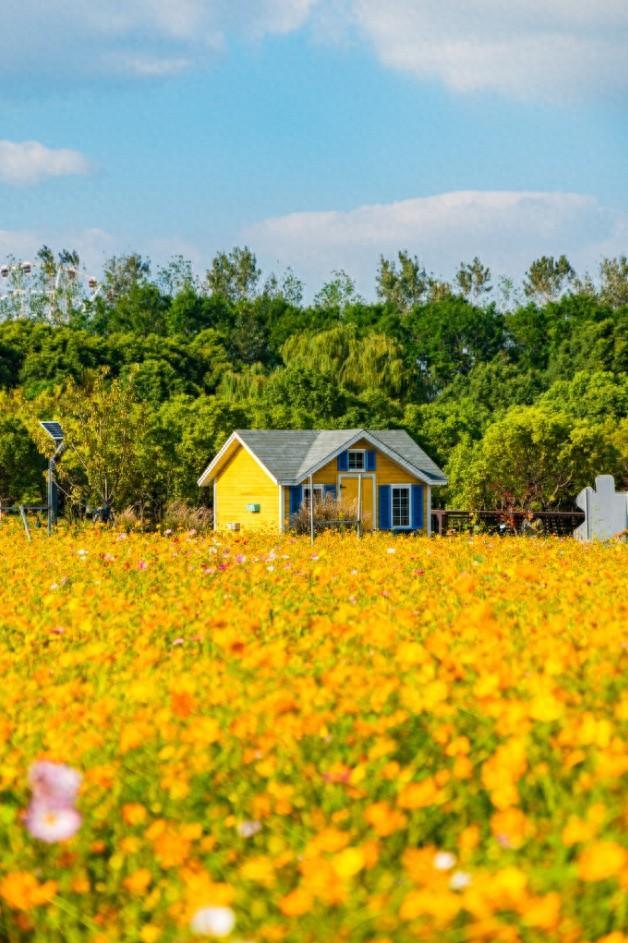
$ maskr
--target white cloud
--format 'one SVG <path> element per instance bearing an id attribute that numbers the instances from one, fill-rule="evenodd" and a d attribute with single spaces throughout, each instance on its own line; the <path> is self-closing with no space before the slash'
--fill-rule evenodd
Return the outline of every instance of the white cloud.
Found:
<path id="1" fill-rule="evenodd" d="M 374 278 L 380 254 L 392 257 L 401 248 L 419 256 L 427 268 L 442 277 L 452 277 L 460 262 L 478 255 L 496 272 L 519 277 L 533 259 L 541 255 L 566 253 L 580 269 L 596 269 L 601 254 L 616 254 L 626 249 L 620 235 L 628 220 L 604 207 L 593 197 L 573 193 L 465 191 L 448 193 L 387 204 L 366 205 L 346 212 L 336 211 L 297 213 L 265 220 L 247 229 L 242 235 L 256 250 L 266 266 L 279 268 L 290 265 L 306 280 L 309 289 L 316 290 L 334 269 L 343 268 L 356 279 L 362 292 L 369 296 L 373 293 Z"/>
<path id="2" fill-rule="evenodd" d="M 628 236 L 628 214 L 610 210 L 593 197 L 575 193 L 546 192 L 466 191 L 417 198 L 388 204 L 366 205 L 349 211 L 299 212 L 258 222 L 226 240 L 227 245 L 248 243 L 254 250 L 265 272 L 280 272 L 290 267 L 305 281 L 307 298 L 311 299 L 334 270 L 344 268 L 356 281 L 361 294 L 372 299 L 380 254 L 391 258 L 402 248 L 419 257 L 427 269 L 442 278 L 452 278 L 461 261 L 469 261 L 477 254 L 496 276 L 503 274 L 519 280 L 532 260 L 544 254 L 566 254 L 578 272 L 596 274 L 601 257 L 625 254 Z M 184 233 L 157 232 L 137 239 L 121 231 L 114 233 L 95 228 L 83 230 L 0 231 L 0 263 L 10 256 L 33 259 L 42 244 L 77 250 L 88 271 L 99 274 L 107 257 L 137 251 L 153 260 L 153 270 L 178 253 L 191 260 L 196 271 L 202 275 L 221 244 L 212 235 L 201 241 L 187 238 Z"/>
<path id="3" fill-rule="evenodd" d="M 47 74 L 55 80 L 76 82 L 87 76 L 107 75 L 153 78 L 171 75 L 184 69 L 202 65 L 225 44 L 227 34 L 233 33 L 257 40 L 267 35 L 288 33 L 304 25 L 319 0 L 176 0 L 124 0 L 100 0 L 95 5 L 84 0 L 48 0 L 44 5 L 38 0 L 5 0 L 9 10 L 3 9 L 3 21 L 11 27 L 0 31 L 0 75 L 22 75 L 32 80 Z"/>
<path id="4" fill-rule="evenodd" d="M 11 184 L 34 184 L 48 177 L 53 177 L 86 174 L 90 169 L 89 161 L 79 151 L 68 149 L 51 149 L 36 141 L 14 142 L 0 139 L 0 182 Z"/>
<path id="5" fill-rule="evenodd" d="M 628 89 L 628 4 L 621 0 L 507 0 L 415 0 L 350 0 L 353 21 L 385 65 L 410 73 L 422 79 L 436 79 L 458 92 L 485 90 L 501 92 L 521 99 L 568 100 L 587 95 L 607 94 Z"/>
<path id="6" fill-rule="evenodd" d="M 628 3 L 624 0 L 391 0 L 176 0 L 102 0 L 95 4 L 80 0 L 4 0 L 3 21 L 10 28 L 0 31 L 0 75 L 47 76 L 76 82 L 86 75 L 165 76 L 203 64 L 235 35 L 258 40 L 269 34 L 286 34 L 307 26 L 319 37 L 343 41 L 349 37 L 367 43 L 385 66 L 415 75 L 418 79 L 440 81 L 455 92 L 496 91 L 519 99 L 565 100 L 625 93 L 628 89 Z"/>

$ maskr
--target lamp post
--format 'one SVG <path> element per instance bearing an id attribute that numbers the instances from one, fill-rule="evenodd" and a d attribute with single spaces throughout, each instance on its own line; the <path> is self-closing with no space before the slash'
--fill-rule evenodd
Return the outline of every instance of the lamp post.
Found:
<path id="1" fill-rule="evenodd" d="M 51 535 L 56 524 L 58 513 L 58 487 L 56 481 L 55 475 L 57 463 L 65 449 L 64 437 L 64 433 L 60 424 L 55 421 L 43 421 L 39 423 L 45 431 L 53 440 L 55 444 L 55 450 L 48 463 L 47 486 L 47 503 L 48 525 L 48 534 Z"/>

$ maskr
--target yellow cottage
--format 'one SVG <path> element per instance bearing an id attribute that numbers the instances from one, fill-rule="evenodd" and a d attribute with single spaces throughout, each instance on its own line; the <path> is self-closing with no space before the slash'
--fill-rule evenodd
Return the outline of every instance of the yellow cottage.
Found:
<path id="1" fill-rule="evenodd" d="M 447 481 L 442 471 L 404 430 L 238 430 L 233 433 L 199 479 L 199 486 L 213 486 L 214 526 L 216 530 L 270 530 L 280 532 L 289 530 L 292 518 L 309 499 L 313 489 L 315 502 L 329 495 L 348 507 L 359 508 L 363 529 L 407 532 L 418 531 L 431 532 L 431 488 L 445 485 Z"/>

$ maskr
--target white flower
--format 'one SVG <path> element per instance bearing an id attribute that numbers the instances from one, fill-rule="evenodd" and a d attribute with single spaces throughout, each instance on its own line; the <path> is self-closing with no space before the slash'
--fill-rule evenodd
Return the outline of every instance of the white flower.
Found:
<path id="1" fill-rule="evenodd" d="M 229 907 L 216 907 L 208 906 L 200 909 L 194 914 L 190 924 L 190 928 L 194 934 L 217 937 L 226 937 L 231 933 L 235 925 L 235 914 Z"/>
<path id="2" fill-rule="evenodd" d="M 395 554 L 396 552 L 396 548 L 390 547 L 385 551 L 389 554 Z"/>
<path id="3" fill-rule="evenodd" d="M 467 872 L 461 871 L 456 871 L 452 874 L 449 885 L 452 890 L 462 890 L 471 884 L 471 877 Z"/>
<path id="4" fill-rule="evenodd" d="M 82 558 L 86 557 L 88 554 L 88 550 L 84 549 L 80 549 L 77 551 L 77 555 Z"/>
<path id="5" fill-rule="evenodd" d="M 252 837 L 260 831 L 262 827 L 260 821 L 242 821 L 237 827 L 238 834 L 244 838 L 248 838 Z"/>
<path id="6" fill-rule="evenodd" d="M 444 851 L 438 851 L 435 856 L 433 862 L 434 867 L 438 870 L 445 871 L 450 870 L 456 863 L 456 857 L 452 853 Z"/>

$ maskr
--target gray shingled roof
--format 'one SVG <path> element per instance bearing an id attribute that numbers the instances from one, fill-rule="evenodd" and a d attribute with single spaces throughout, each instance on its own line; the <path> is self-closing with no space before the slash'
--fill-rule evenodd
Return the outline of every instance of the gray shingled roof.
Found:
<path id="1" fill-rule="evenodd" d="M 280 483 L 297 482 L 304 479 L 311 470 L 324 463 L 357 438 L 367 434 L 437 485 L 446 483 L 445 475 L 404 430 L 377 430 L 351 429 L 347 430 L 235 430 L 240 438 Z"/>
<path id="2" fill-rule="evenodd" d="M 371 436 L 399 455 L 408 463 L 424 472 L 428 476 L 436 481 L 446 481 L 443 471 L 404 430 L 375 430 L 370 432 Z"/>

